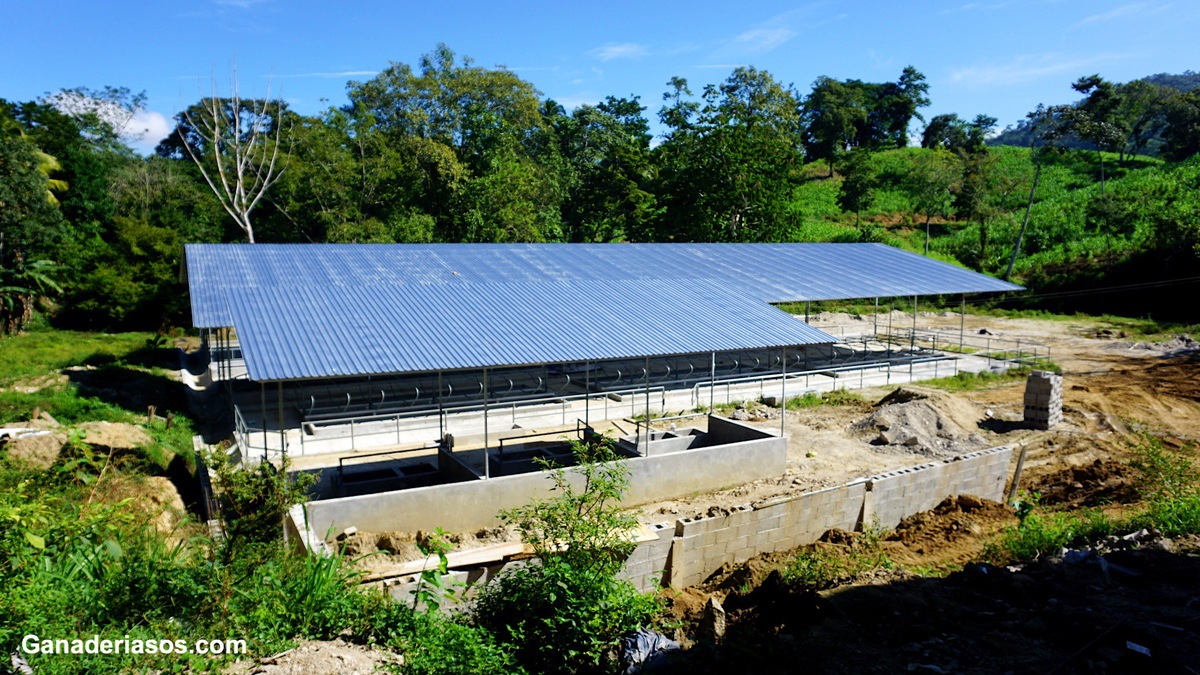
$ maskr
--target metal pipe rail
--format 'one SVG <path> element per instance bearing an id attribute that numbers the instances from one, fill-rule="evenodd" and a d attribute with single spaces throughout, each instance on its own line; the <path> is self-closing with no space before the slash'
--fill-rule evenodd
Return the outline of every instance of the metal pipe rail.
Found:
<path id="1" fill-rule="evenodd" d="M 431 410 L 415 410 L 380 416 L 351 416 L 304 423 L 300 436 L 301 455 L 306 453 L 306 445 L 316 441 L 350 437 L 350 450 L 356 450 L 361 438 L 394 434 L 397 443 L 401 442 L 403 433 L 438 429 L 440 434 L 449 427 L 453 417 L 486 412 L 490 419 L 506 409 L 511 422 L 514 426 L 517 420 L 530 417 L 542 417 L 559 411 L 563 426 L 567 423 L 569 407 L 586 400 L 589 405 L 600 405 L 606 420 L 615 402 L 609 396 L 629 396 L 629 415 L 635 415 L 638 408 L 646 405 L 638 401 L 649 391 L 657 401 L 661 411 L 665 406 L 666 389 L 660 385 L 594 393 L 524 399 L 496 399 L 496 404 L 476 404 Z M 324 439 L 307 439 L 309 429 L 314 437 L 317 429 L 326 429 L 339 426 L 346 426 L 346 433 Z M 424 419 L 426 423 L 403 425 L 406 420 L 419 421 Z M 390 428 L 370 429 L 385 425 Z M 368 426 L 369 430 L 362 430 L 362 426 Z"/>
<path id="2" fill-rule="evenodd" d="M 882 341 L 915 343 L 920 342 L 928 344 L 936 351 L 950 351 L 982 357 L 992 360 L 1025 363 L 1050 358 L 1051 352 L 1050 347 L 1042 344 L 1018 338 L 1005 338 L 988 335 L 948 333 L 934 329 L 926 329 L 896 328 L 889 334 L 880 334 L 879 339 Z"/>
<path id="3" fill-rule="evenodd" d="M 547 431 L 511 437 L 503 437 L 499 439 L 498 448 L 499 455 L 503 458 L 505 453 L 505 442 L 508 441 L 510 445 L 525 442 L 532 439 L 550 436 L 555 436 L 562 437 L 572 432 L 568 431 Z M 579 420 L 578 419 L 574 432 L 578 441 L 584 438 L 580 431 Z"/>
<path id="4" fill-rule="evenodd" d="M 787 373 L 786 377 L 781 373 L 769 376 L 755 376 L 718 380 L 711 383 L 699 382 L 692 387 L 692 402 L 694 407 L 700 407 L 701 398 L 699 393 L 702 387 L 708 386 L 715 390 L 722 386 L 726 388 L 726 403 L 730 403 L 731 390 L 734 386 L 758 383 L 760 399 L 767 384 L 782 383 L 785 377 L 789 382 L 804 377 L 806 389 L 811 376 L 845 373 L 858 372 L 862 389 L 867 369 L 877 371 L 887 369 L 889 383 L 891 366 L 912 366 L 931 363 L 935 364 L 947 361 L 955 362 L 955 373 L 959 356 L 937 355 L 933 356 L 903 356 L 879 361 L 863 362 L 857 364 L 819 368 Z M 807 389 L 802 392 L 815 390 Z"/>

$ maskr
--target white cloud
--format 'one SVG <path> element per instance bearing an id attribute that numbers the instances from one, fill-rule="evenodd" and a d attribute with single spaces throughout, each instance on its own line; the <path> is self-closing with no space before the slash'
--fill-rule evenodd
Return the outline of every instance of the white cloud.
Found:
<path id="1" fill-rule="evenodd" d="M 1084 74 L 1080 72 L 1099 63 L 1127 58 L 1128 54 L 1109 53 L 1079 58 L 1069 58 L 1059 54 L 1051 53 L 1039 55 L 1020 55 L 1005 64 L 963 67 L 952 71 L 950 79 L 953 83 L 972 85 L 1003 86 L 1019 85 L 1047 77 L 1061 75 L 1065 73 Z"/>
<path id="2" fill-rule="evenodd" d="M 948 15 L 963 12 L 981 10 L 996 10 L 1005 8 L 1013 3 L 1012 2 L 994 2 L 990 3 L 978 2 L 971 2 L 959 6 L 946 9 L 939 13 L 942 15 Z"/>
<path id="3" fill-rule="evenodd" d="M 589 54 L 598 58 L 602 61 L 608 61 L 616 59 L 637 59 L 642 58 L 648 55 L 650 50 L 647 46 L 636 43 L 616 43 L 610 42 L 589 52 Z"/>
<path id="4" fill-rule="evenodd" d="M 224 7 L 232 7 L 242 9 L 246 9 L 266 2 L 268 0 L 213 0 L 214 4 Z"/>
<path id="5" fill-rule="evenodd" d="M 1159 12 L 1169 7 L 1169 5 L 1160 5 L 1156 6 L 1148 2 L 1138 2 L 1117 7 L 1109 11 L 1088 16 L 1071 25 L 1068 29 L 1075 29 L 1092 24 L 1099 23 L 1134 15 L 1144 15 Z"/>
<path id="6" fill-rule="evenodd" d="M 158 143 L 170 134 L 174 127 L 173 123 L 161 113 L 154 111 L 143 111 L 137 112 L 126 126 L 126 132 L 123 136 L 132 147 L 143 154 L 151 154 Z"/>
<path id="7" fill-rule="evenodd" d="M 336 78 L 366 76 L 374 76 L 380 73 L 378 70 L 348 70 L 344 71 L 337 71 L 317 72 L 286 74 L 274 75 L 270 77 L 276 78 Z"/>
<path id="8" fill-rule="evenodd" d="M 797 34 L 794 30 L 784 27 L 765 27 L 747 30 L 736 36 L 733 40 L 734 45 L 748 51 L 757 52 L 771 51 L 784 44 Z"/>

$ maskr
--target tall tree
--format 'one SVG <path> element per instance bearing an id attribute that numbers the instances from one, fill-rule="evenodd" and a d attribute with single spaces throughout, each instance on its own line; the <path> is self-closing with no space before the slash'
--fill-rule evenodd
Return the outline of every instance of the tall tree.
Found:
<path id="1" fill-rule="evenodd" d="M 645 239 L 651 236 L 650 223 L 655 214 L 655 197 L 649 190 L 649 182 L 656 176 L 650 153 L 649 126 L 637 97 L 626 99 L 610 97 L 596 106 L 582 105 L 569 116 L 556 104 L 549 102 L 548 118 L 554 126 L 561 153 L 571 170 L 567 196 L 562 208 L 566 240 L 574 242 Z"/>
<path id="2" fill-rule="evenodd" d="M 492 232 L 509 240 L 558 240 L 562 235 L 560 206 L 567 189 L 569 170 L 560 153 L 554 130 L 543 114 L 537 89 L 505 67 L 487 69 L 441 45 L 420 59 L 418 70 L 404 63 L 394 63 L 370 81 L 349 83 L 349 104 L 343 109 L 354 121 L 355 137 L 369 129 L 371 137 L 390 144 L 415 162 L 420 189 L 409 210 L 392 210 L 393 215 L 378 219 L 388 224 L 399 218 L 403 229 L 417 223 L 424 229 L 433 218 L 432 238 L 449 241 L 472 240 Z M 490 211 L 485 202 L 488 194 L 504 201 L 506 206 Z M 522 194 L 537 202 L 520 207 L 512 201 Z M 516 173 L 506 176 L 488 174 L 512 169 Z"/>
<path id="3" fill-rule="evenodd" d="M 45 156 L 29 138 L 10 129 L 10 133 L 0 133 L 0 332 L 6 334 L 20 332 L 30 317 L 38 297 L 46 292 L 60 290 L 53 274 L 55 265 L 49 260 L 64 232 L 63 220 L 50 191 L 49 178 L 43 170 Z"/>
<path id="4" fill-rule="evenodd" d="M 176 116 L 177 127 L 159 149 L 159 154 L 170 155 L 181 147 L 194 162 L 205 181 L 225 210 L 251 243 L 255 243 L 255 230 L 251 215 L 286 167 L 289 155 L 280 142 L 283 130 L 284 104 L 270 98 L 270 81 L 263 99 L 244 99 L 240 97 L 236 66 L 230 65 L 230 97 L 220 98 L 215 77 L 211 81 L 211 95 Z"/>
<path id="5" fill-rule="evenodd" d="M 953 201 L 952 187 L 961 179 L 961 171 L 952 152 L 939 148 L 928 152 L 924 152 L 916 156 L 911 170 L 905 177 L 903 185 L 914 210 L 925 215 L 924 225 L 925 235 L 924 253 L 928 256 L 930 247 L 930 224 L 933 216 L 945 216 L 949 211 Z"/>
<path id="6" fill-rule="evenodd" d="M 659 114 L 668 129 L 665 139 L 655 152 L 661 167 L 659 193 L 665 205 L 663 235 L 697 241 L 767 241 L 779 239 L 785 230 L 785 212 L 794 180 L 803 158 L 798 135 L 799 122 L 797 94 L 765 71 L 740 66 L 721 85 L 707 85 L 699 101 L 683 100 L 689 94 L 686 81 L 676 77 L 671 83 L 673 90 L 663 96 L 668 103 Z"/>
<path id="7" fill-rule="evenodd" d="M 1173 100 L 1167 109 L 1164 136 L 1165 143 L 1164 154 L 1167 158 L 1176 161 L 1181 161 L 1200 153 L 1200 88 L 1179 96 Z"/>
<path id="8" fill-rule="evenodd" d="M 867 122 L 868 112 L 861 89 L 822 75 L 814 83 L 812 91 L 804 100 L 801 110 L 801 122 L 803 126 L 803 141 L 806 152 L 808 161 L 823 160 L 828 161 L 830 178 L 834 175 L 835 165 L 848 150 L 856 137 L 858 128 Z"/>
<path id="9" fill-rule="evenodd" d="M 852 211 L 855 215 L 855 227 L 861 226 L 861 211 L 872 204 L 877 183 L 875 172 L 871 164 L 871 156 L 869 150 L 858 148 L 850 153 L 843 170 L 843 180 L 840 186 L 837 199 L 840 207 L 845 211 Z"/>

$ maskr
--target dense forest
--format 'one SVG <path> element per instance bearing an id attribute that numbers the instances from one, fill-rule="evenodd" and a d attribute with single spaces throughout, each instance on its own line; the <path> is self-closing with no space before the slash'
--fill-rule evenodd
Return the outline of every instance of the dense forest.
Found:
<path id="1" fill-rule="evenodd" d="M 122 132 L 145 98 L 125 88 L 75 89 L 20 102 L 0 100 L 0 330 L 13 333 L 38 314 L 60 326 L 96 329 L 164 329 L 187 324 L 186 294 L 180 283 L 182 245 L 187 242 L 387 242 L 880 241 L 1014 279 L 1038 290 L 1091 287 L 1136 278 L 1172 279 L 1196 274 L 1200 231 L 1200 94 L 1192 72 L 1114 84 L 1096 75 L 1075 82 L 1080 101 L 1040 108 L 1000 138 L 1021 148 L 994 146 L 995 117 L 922 116 L 930 103 L 927 79 L 910 66 L 889 83 L 819 77 L 805 94 L 767 71 L 739 66 L 723 82 L 696 88 L 684 78 L 672 78 L 655 113 L 635 97 L 613 97 L 569 111 L 508 69 L 482 67 L 441 45 L 414 66 L 395 62 L 371 79 L 347 83 L 348 103 L 311 116 L 297 114 L 280 101 L 239 99 L 236 92 L 215 92 L 176 115 L 176 127 L 150 157 L 140 157 L 123 141 Z M 649 115 L 656 113 L 664 133 L 652 136 Z"/>

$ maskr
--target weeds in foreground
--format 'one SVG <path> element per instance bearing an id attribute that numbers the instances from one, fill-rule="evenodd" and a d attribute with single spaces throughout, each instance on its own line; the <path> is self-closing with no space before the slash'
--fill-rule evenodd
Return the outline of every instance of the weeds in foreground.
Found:
<path id="1" fill-rule="evenodd" d="M 984 559 L 999 564 L 1030 560 L 1046 555 L 1058 553 L 1062 548 L 1094 542 L 1121 529 L 1121 523 L 1094 509 L 1076 513 L 1049 512 L 1040 507 L 1038 493 L 1022 493 L 1018 506 L 1019 524 L 1002 529 L 996 538 L 985 546 Z"/>
<path id="2" fill-rule="evenodd" d="M 794 584 L 815 590 L 822 590 L 842 584 L 876 570 L 894 568 L 894 564 L 883 551 L 881 544 L 886 533 L 883 529 L 876 527 L 867 529 L 853 538 L 849 544 L 819 542 L 796 553 L 788 562 L 783 570 L 784 579 Z"/>
<path id="3" fill-rule="evenodd" d="M 610 656 L 623 634 L 652 623 L 662 607 L 654 596 L 639 593 L 630 582 L 616 577 L 635 545 L 628 534 L 637 523 L 634 517 L 618 507 L 628 483 L 628 467 L 612 460 L 616 455 L 609 440 L 601 437 L 592 442 L 575 444 L 577 483 L 564 470 L 551 471 L 556 497 L 503 512 L 503 519 L 516 525 L 534 550 L 539 562 L 509 569 L 482 589 L 475 610 L 475 622 L 511 648 L 522 665 L 535 672 L 599 672 L 612 666 Z"/>
<path id="4" fill-rule="evenodd" d="M 1045 370 L 1061 374 L 1062 368 L 1049 359 L 1039 359 L 1035 362 L 1026 364 L 1016 368 L 1011 368 L 1003 372 L 982 371 L 978 372 L 961 371 L 952 376 L 922 381 L 920 385 L 941 389 L 947 391 L 963 391 L 983 389 L 1026 379 L 1034 370 Z"/>
<path id="5" fill-rule="evenodd" d="M 1130 447 L 1135 456 L 1130 465 L 1136 472 L 1138 488 L 1145 502 L 1144 511 L 1133 518 L 1136 526 L 1151 526 L 1167 536 L 1200 532 L 1200 471 L 1194 463 L 1198 448 L 1195 442 L 1184 443 L 1177 451 L 1169 448 L 1163 438 L 1143 429 L 1138 429 L 1138 440 Z"/>
<path id="6" fill-rule="evenodd" d="M 787 403 L 787 409 L 801 409 L 822 406 L 842 406 L 857 405 L 865 403 L 865 399 L 859 393 L 841 389 L 838 389 L 821 393 L 813 392 L 807 392 L 801 396 L 789 399 Z"/>
<path id="7" fill-rule="evenodd" d="M 1058 552 L 1061 548 L 1088 545 L 1111 535 L 1149 527 L 1166 536 L 1200 533 L 1200 472 L 1195 463 L 1197 448 L 1194 442 L 1185 443 L 1178 449 L 1171 449 L 1163 438 L 1139 428 L 1135 439 L 1129 447 L 1135 458 L 1130 462 L 1142 501 L 1140 508 L 1128 518 L 1115 518 L 1093 509 L 1076 513 L 1047 511 L 1040 506 L 1037 493 L 1023 494 L 1018 506 L 1019 525 L 1006 527 L 985 549 L 985 558 L 993 562 L 1004 563 L 1027 560 Z"/>

